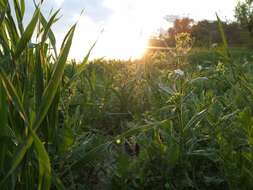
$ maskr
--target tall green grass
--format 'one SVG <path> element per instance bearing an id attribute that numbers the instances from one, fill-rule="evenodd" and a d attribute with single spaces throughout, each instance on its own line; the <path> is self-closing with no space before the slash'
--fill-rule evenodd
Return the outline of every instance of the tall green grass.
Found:
<path id="1" fill-rule="evenodd" d="M 41 4 L 36 5 L 36 9 L 33 16 L 25 29 L 23 23 L 23 19 L 25 12 L 25 1 L 13 1 L 14 7 L 11 6 L 9 1 L 1 0 L 0 5 L 1 18 L 0 23 L 1 27 L 0 36 L 1 41 L 0 46 L 0 52 L 1 62 L 0 66 L 1 92 L 1 108 L 0 112 L 1 118 L 1 131 L 4 131 L 1 136 L 2 151 L 1 152 L 1 180 L 0 185 L 2 189 L 50 189 L 51 183 L 56 181 L 51 165 L 48 153 L 51 144 L 55 143 L 56 136 L 59 125 L 58 122 L 58 113 L 60 96 L 62 89 L 62 80 L 67 59 L 70 49 L 76 25 L 73 25 L 65 37 L 61 47 L 59 55 L 56 52 L 56 46 L 55 37 L 51 29 L 52 25 L 57 19 L 57 15 L 59 11 L 55 12 L 47 22 L 41 11 Z"/>

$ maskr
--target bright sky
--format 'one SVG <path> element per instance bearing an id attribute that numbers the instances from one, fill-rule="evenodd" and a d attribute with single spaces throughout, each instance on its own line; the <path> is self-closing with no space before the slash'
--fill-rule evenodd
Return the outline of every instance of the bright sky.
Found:
<path id="1" fill-rule="evenodd" d="M 148 37 L 158 31 L 159 28 L 165 28 L 170 25 L 164 20 L 164 15 L 170 15 L 187 16 L 196 20 L 208 19 L 213 20 L 215 19 L 215 13 L 217 12 L 221 18 L 230 20 L 233 19 L 234 10 L 237 0 L 45 0 L 44 9 L 46 15 L 52 7 L 55 11 L 59 7 L 63 10 L 61 11 L 62 17 L 54 28 L 58 40 L 61 40 L 66 33 L 69 26 L 78 20 L 79 22 L 75 36 L 70 57 L 81 60 L 92 44 L 99 36 L 98 42 L 92 54 L 93 58 L 101 57 L 126 59 L 131 58 L 135 58 L 141 55 L 147 42 Z M 80 17 L 81 9 L 85 9 L 85 13 Z M 30 3 L 28 9 L 32 10 L 32 3 Z M 30 2 L 32 0 L 26 0 Z"/>

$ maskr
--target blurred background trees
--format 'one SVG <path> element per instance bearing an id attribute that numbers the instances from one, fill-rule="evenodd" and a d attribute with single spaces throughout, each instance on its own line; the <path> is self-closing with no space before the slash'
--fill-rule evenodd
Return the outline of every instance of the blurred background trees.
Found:
<path id="1" fill-rule="evenodd" d="M 196 22 L 193 19 L 186 17 L 181 18 L 175 17 L 173 23 L 172 27 L 168 27 L 168 28 L 165 32 L 161 32 L 159 36 L 151 38 L 148 45 L 154 48 L 155 47 L 175 47 L 175 36 L 181 33 L 189 33 L 194 41 L 194 47 L 205 47 L 209 48 L 216 44 L 221 43 L 221 39 L 217 25 L 218 25 L 217 21 L 203 20 Z M 235 16 L 236 20 L 232 21 L 227 21 L 223 22 L 224 30 L 230 47 L 234 47 L 253 48 L 253 34 L 253 0 L 246 0 L 238 3 L 235 9 Z M 169 17 L 165 17 L 166 20 L 171 23 L 172 21 Z"/>
<path id="2" fill-rule="evenodd" d="M 243 27 L 247 29 L 252 37 L 253 37 L 253 5 L 252 7 L 253 0 L 245 0 L 238 2 L 238 3 L 235 9 L 235 16 L 237 20 L 240 24 Z"/>

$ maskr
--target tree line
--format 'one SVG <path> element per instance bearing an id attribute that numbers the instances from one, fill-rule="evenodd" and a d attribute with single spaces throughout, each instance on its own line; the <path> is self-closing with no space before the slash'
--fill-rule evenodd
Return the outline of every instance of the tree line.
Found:
<path id="1" fill-rule="evenodd" d="M 219 32 L 218 25 L 217 21 L 204 20 L 197 22 L 190 18 L 186 17 L 184 18 L 180 18 L 175 20 L 172 27 L 166 31 L 161 33 L 158 38 L 151 38 L 149 44 L 150 46 L 161 47 L 171 47 L 175 46 L 175 36 L 180 33 L 189 33 L 193 39 L 195 47 L 212 47 L 213 45 L 221 43 L 221 38 Z M 240 1 L 237 5 L 235 9 L 235 15 L 236 21 L 229 21 L 223 22 L 224 31 L 225 33 L 230 47 L 246 47 L 253 48 L 253 0 L 243 0 L 245 1 Z"/>

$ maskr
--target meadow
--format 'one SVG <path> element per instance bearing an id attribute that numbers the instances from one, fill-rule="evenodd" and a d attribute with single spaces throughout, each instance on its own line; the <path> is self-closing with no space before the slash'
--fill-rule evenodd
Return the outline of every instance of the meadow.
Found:
<path id="1" fill-rule="evenodd" d="M 89 61 L 89 57 L 92 47 L 81 63 L 67 60 L 75 30 L 76 24 L 71 27 L 64 39 L 59 52 L 56 47 L 56 38 L 51 28 L 57 20 L 58 10 L 47 21 L 38 6 L 26 28 L 22 22 L 25 12 L 25 1 L 14 1 L 13 11 L 7 0 L 0 0 L 0 189 L 5 190 L 17 189 L 24 190 L 66 189 L 70 190 L 87 189 L 139 189 L 198 190 L 253 189 L 253 52 L 248 48 L 229 48 L 223 29 L 222 22 L 217 18 L 222 43 L 213 48 L 191 48 L 185 36 L 177 41 L 177 47 L 168 53 L 154 52 L 147 53 L 141 60 L 127 61 L 98 59 Z"/>

